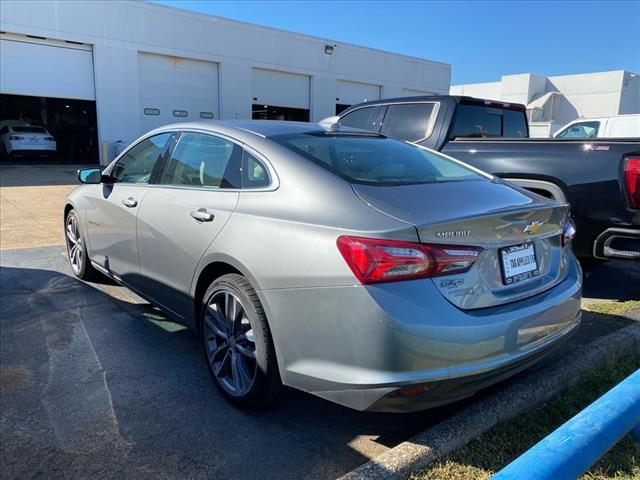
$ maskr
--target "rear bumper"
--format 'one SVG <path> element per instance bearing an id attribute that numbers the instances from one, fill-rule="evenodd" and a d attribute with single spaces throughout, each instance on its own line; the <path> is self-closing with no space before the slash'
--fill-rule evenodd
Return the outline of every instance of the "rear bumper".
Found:
<path id="1" fill-rule="evenodd" d="M 593 256 L 602 259 L 616 258 L 634 260 L 640 260 L 640 229 L 624 228 L 608 228 L 597 237 L 593 245 Z"/>
<path id="2" fill-rule="evenodd" d="M 36 153 L 43 154 L 50 154 L 56 152 L 56 142 L 49 142 L 42 144 L 24 144 L 17 142 L 8 142 L 7 149 L 7 153 L 12 154 L 32 154 Z"/>
<path id="3" fill-rule="evenodd" d="M 548 290 L 527 299 L 499 306 L 474 310 L 461 310 L 448 303 L 430 280 L 394 283 L 363 287 L 344 287 L 313 289 L 288 289 L 264 291 L 283 383 L 358 410 L 395 411 L 416 411 L 461 399 L 526 368 L 561 344 L 579 326 L 582 273 L 573 255 L 569 255 L 568 275 L 564 280 Z M 410 395 L 402 395 L 401 388 L 425 386 L 429 389 Z"/>

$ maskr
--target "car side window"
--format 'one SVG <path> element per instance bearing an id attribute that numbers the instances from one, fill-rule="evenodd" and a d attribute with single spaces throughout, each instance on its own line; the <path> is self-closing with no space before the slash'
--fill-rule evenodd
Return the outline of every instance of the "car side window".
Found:
<path id="1" fill-rule="evenodd" d="M 599 122 L 582 122 L 571 125 L 557 135 L 558 138 L 593 138 L 597 137 L 598 132 L 599 128 Z"/>
<path id="2" fill-rule="evenodd" d="M 8 126 L 6 126 L 1 129 L 0 130 L 0 135 L 4 135 L 8 133 Z"/>
<path id="3" fill-rule="evenodd" d="M 431 118 L 434 112 L 435 103 L 417 103 L 413 104 L 403 104 L 389 105 L 385 115 L 380 133 L 392 137 L 411 142 L 414 142 L 425 138 L 429 136 L 432 123 Z"/>
<path id="4" fill-rule="evenodd" d="M 172 134 L 168 132 L 148 138 L 140 142 L 127 151 L 119 161 L 115 165 L 110 174 L 116 183 L 129 183 L 144 184 L 149 183 L 153 170 L 165 147 Z"/>
<path id="5" fill-rule="evenodd" d="M 189 132 L 183 132 L 168 162 L 160 183 L 167 185 L 182 185 L 196 187 L 223 188 L 240 188 L 240 169 L 242 150 L 240 146 L 228 140 L 209 134 Z"/>
<path id="6" fill-rule="evenodd" d="M 379 129 L 379 124 L 376 122 L 381 108 L 380 106 L 374 106 L 372 107 L 364 107 L 353 111 L 341 117 L 340 124 L 345 126 L 377 132 Z"/>
<path id="7" fill-rule="evenodd" d="M 253 155 L 244 149 L 243 153 L 242 170 L 242 188 L 262 188 L 270 185 L 270 179 L 268 171 L 265 165 Z"/>

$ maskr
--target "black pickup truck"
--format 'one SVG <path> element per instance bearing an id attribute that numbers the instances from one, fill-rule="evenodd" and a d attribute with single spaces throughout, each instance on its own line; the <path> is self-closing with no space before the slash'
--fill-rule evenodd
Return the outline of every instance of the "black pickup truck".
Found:
<path id="1" fill-rule="evenodd" d="M 628 138 L 580 140 L 565 139 L 527 138 L 529 134 L 525 106 L 461 96 L 425 96 L 386 99 L 367 102 L 352 106 L 340 114 L 339 124 L 377 132 L 421 145 L 444 153 L 480 169 L 547 197 L 570 203 L 578 234 L 574 244 L 575 252 L 582 257 L 640 259 L 640 138 Z"/>

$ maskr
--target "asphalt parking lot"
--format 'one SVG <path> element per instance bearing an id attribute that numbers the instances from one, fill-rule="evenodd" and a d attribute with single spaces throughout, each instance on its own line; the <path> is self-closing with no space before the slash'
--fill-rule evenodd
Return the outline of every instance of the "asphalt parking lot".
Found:
<path id="1" fill-rule="evenodd" d="M 15 243 L 12 230 L 4 228 L 5 218 L 20 218 L 24 198 L 45 187 L 65 187 L 48 193 L 58 195 L 41 205 L 37 221 L 12 223 L 19 237 L 29 240 L 30 232 L 61 226 L 60 201 L 75 168 L 69 167 L 56 174 L 33 174 L 27 181 L 20 170 L 2 170 L 2 246 L 0 266 L 1 316 L 0 368 L 1 436 L 0 458 L 2 478 L 225 478 L 244 479 L 263 478 L 328 479 L 343 474 L 457 411 L 475 399 L 438 409 L 409 415 L 359 413 L 302 393 L 287 389 L 275 409 L 257 413 L 242 412 L 230 406 L 214 390 L 196 337 L 126 289 L 110 283 L 83 283 L 73 278 L 66 258 L 61 228 L 32 242 Z M 585 268 L 585 296 L 603 301 L 639 298 L 640 263 L 610 262 Z M 565 353 L 640 318 L 638 310 L 628 318 L 586 313 L 579 334 L 535 369 L 560 360 Z M 479 395 L 489 397 L 500 385 Z"/>

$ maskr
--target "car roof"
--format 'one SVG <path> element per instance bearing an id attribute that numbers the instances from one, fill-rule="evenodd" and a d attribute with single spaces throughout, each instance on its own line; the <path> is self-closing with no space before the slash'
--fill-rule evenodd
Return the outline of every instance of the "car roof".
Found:
<path id="1" fill-rule="evenodd" d="M 316 123 L 311 123 L 291 121 L 267 120 L 210 120 L 206 121 L 187 122 L 171 124 L 158 128 L 152 132 L 159 133 L 165 131 L 197 129 L 195 130 L 207 130 L 213 133 L 220 133 L 230 135 L 241 133 L 247 133 L 266 138 L 277 135 L 303 133 L 311 133 L 315 132 L 320 133 L 329 131 Z M 362 130 L 342 126 L 338 128 L 341 133 L 362 133 Z"/>
<path id="2" fill-rule="evenodd" d="M 391 104 L 406 103 L 431 102 L 450 102 L 475 104 L 515 109 L 516 110 L 525 111 L 526 107 L 522 104 L 497 100 L 492 100 L 460 95 L 423 95 L 419 96 L 413 96 L 386 98 L 362 102 L 351 106 L 343 111 L 340 115 L 341 116 L 354 110 L 366 106 L 370 106 Z"/>

